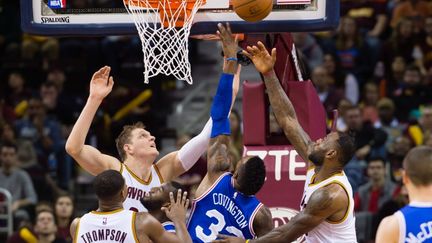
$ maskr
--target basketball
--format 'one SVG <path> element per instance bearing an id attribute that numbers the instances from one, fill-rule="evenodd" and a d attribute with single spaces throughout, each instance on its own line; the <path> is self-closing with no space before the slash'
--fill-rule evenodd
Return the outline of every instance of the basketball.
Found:
<path id="1" fill-rule="evenodd" d="M 238 16 L 244 20 L 250 22 L 257 22 L 263 20 L 272 11 L 273 5 L 273 0 L 234 0 L 232 1 L 233 7 Z"/>

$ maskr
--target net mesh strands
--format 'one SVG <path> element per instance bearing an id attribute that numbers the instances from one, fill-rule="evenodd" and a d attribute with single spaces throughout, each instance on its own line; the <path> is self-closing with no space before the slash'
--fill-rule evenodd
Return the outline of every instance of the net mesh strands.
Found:
<path id="1" fill-rule="evenodd" d="M 177 79 L 186 81 L 190 84 L 192 84 L 191 68 L 189 60 L 188 45 L 188 40 L 194 17 L 200 7 L 205 4 L 206 0 L 124 0 L 125 7 L 132 18 L 138 31 L 142 44 L 142 49 L 144 56 L 144 82 L 148 83 L 150 78 L 160 74 L 164 74 L 168 76 L 172 75 Z"/>

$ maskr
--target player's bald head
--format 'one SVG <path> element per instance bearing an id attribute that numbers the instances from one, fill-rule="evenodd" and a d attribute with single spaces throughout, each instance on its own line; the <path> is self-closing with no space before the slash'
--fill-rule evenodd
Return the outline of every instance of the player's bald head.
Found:
<path id="1" fill-rule="evenodd" d="M 408 177 L 413 183 L 414 185 L 419 186 L 427 186 L 432 185 L 432 148 L 427 146 L 420 146 L 414 148 L 410 150 L 404 160 L 403 165 L 405 170 Z"/>

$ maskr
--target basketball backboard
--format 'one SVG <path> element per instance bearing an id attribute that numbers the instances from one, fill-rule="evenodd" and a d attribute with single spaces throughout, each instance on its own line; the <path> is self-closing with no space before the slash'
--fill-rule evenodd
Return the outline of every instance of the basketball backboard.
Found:
<path id="1" fill-rule="evenodd" d="M 115 35 L 136 34 L 136 29 L 132 19 L 128 14 L 121 0 L 21 0 L 22 27 L 24 32 L 41 35 L 50 35 L 59 36 L 66 35 L 81 36 L 104 35 Z M 239 18 L 233 10 L 229 0 L 207 0 L 206 5 L 201 8 L 194 19 L 191 34 L 212 34 L 216 32 L 218 22 L 230 22 L 234 32 L 258 33 L 279 32 L 318 31 L 331 29 L 337 26 L 339 18 L 339 0 L 274 0 L 273 12 L 262 21 L 254 23 L 246 22 Z"/>

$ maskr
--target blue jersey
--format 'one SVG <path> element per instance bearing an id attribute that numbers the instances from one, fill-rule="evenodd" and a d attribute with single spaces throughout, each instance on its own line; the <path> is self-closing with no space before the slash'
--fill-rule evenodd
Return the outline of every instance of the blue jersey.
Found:
<path id="1" fill-rule="evenodd" d="M 399 242 L 408 242 L 406 243 L 417 242 L 415 243 L 421 242 L 432 243 L 432 203 L 428 203 L 412 202 L 407 206 L 403 208 L 395 214 L 398 219 L 400 231 Z"/>
<path id="2" fill-rule="evenodd" d="M 251 239 L 255 237 L 253 229 L 253 221 L 256 214 L 263 205 L 253 196 L 246 196 L 236 191 L 233 185 L 232 174 L 228 173 L 223 173 L 218 179 L 203 195 L 193 201 L 192 211 L 188 224 L 188 230 L 192 238 L 193 242 L 210 242 L 216 239 L 218 234 L 232 235 L 246 239 Z"/>

